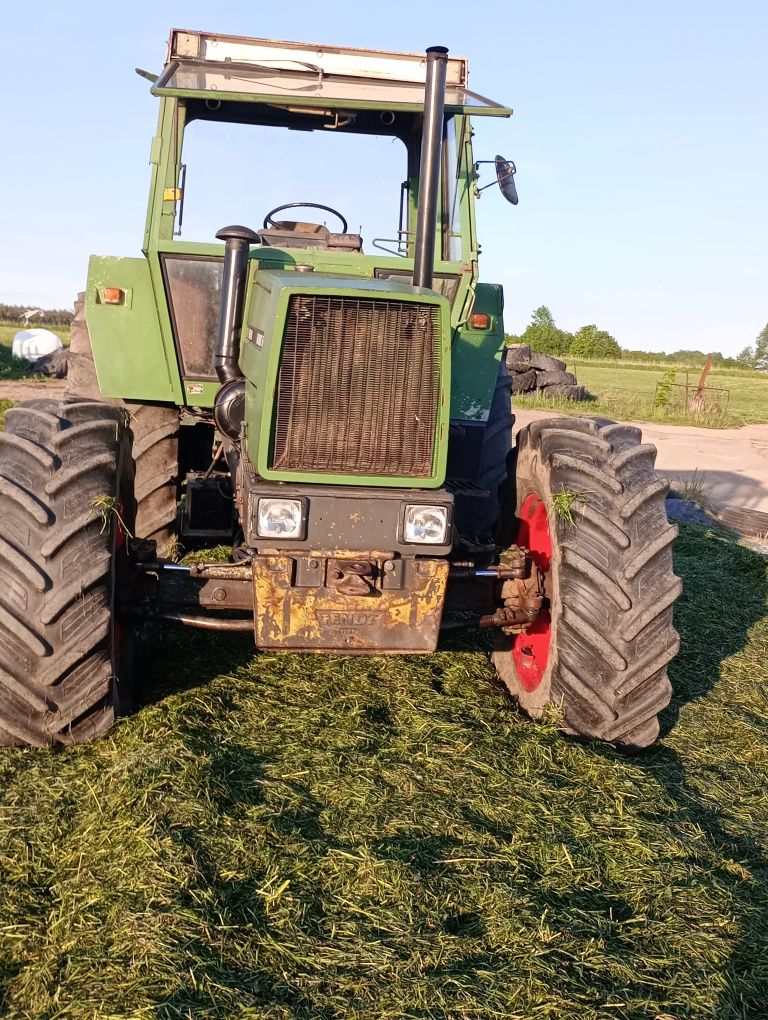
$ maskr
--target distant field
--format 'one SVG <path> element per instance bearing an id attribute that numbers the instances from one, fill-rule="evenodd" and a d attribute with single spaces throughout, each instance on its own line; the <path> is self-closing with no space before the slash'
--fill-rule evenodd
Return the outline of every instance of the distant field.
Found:
<path id="1" fill-rule="evenodd" d="M 4 345 L 11 346 L 14 335 L 20 330 L 27 328 L 38 328 L 33 321 L 28 327 L 17 323 L 0 322 L 0 345 Z M 69 342 L 70 326 L 43 326 L 39 328 L 47 328 L 61 339 L 65 347 Z"/>
<path id="2" fill-rule="evenodd" d="M 576 361 L 568 363 L 568 368 L 576 374 L 578 381 L 602 401 L 617 400 L 621 402 L 634 400 L 652 407 L 656 385 L 670 366 L 666 364 L 650 365 L 644 364 Z M 723 402 L 721 410 L 731 416 L 736 416 L 747 422 L 768 422 L 768 374 L 729 369 L 719 370 L 712 369 L 707 380 L 707 385 L 727 389 L 727 405 Z M 675 382 L 682 383 L 686 382 L 686 369 L 677 367 Z M 690 383 L 697 383 L 701 369 L 689 369 L 688 376 Z"/>
<path id="3" fill-rule="evenodd" d="M 28 327 L 16 323 L 0 322 L 0 382 L 27 379 L 43 379 L 43 376 L 31 376 L 28 370 L 28 364 L 26 360 L 13 358 L 11 354 L 11 347 L 14 335 L 20 330 Z M 48 328 L 60 338 L 65 347 L 69 345 L 70 326 L 41 327 Z M 32 323 L 29 328 L 35 328 Z"/>
<path id="4" fill-rule="evenodd" d="M 576 361 L 569 359 L 567 368 L 576 374 L 578 381 L 599 399 L 599 406 L 567 401 L 542 401 L 540 395 L 514 398 L 518 407 L 552 407 L 561 413 L 590 414 L 607 414 L 611 416 L 644 420 L 652 416 L 656 385 L 671 366 L 667 363 Z M 709 386 L 727 389 L 727 401 L 722 401 L 720 410 L 708 420 L 694 419 L 691 415 L 666 413 L 659 420 L 706 425 L 710 427 L 731 427 L 746 423 L 768 422 L 768 373 L 729 369 L 712 369 L 707 380 Z M 24 327 L 16 323 L 0 322 L 0 379 L 19 379 L 27 377 L 26 364 L 11 358 L 9 350 L 14 334 Z M 686 382 L 686 371 L 691 384 L 698 380 L 701 369 L 676 366 L 676 383 Z M 68 346 L 70 331 L 69 326 L 50 326 L 51 330 Z"/>

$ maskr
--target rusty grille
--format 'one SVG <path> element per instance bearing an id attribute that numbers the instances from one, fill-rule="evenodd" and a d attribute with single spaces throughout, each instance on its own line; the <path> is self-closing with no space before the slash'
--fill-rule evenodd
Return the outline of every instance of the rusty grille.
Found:
<path id="1" fill-rule="evenodd" d="M 431 476 L 439 396 L 441 336 L 439 306 L 424 303 L 294 294 L 290 299 L 278 379 L 272 465 L 274 470 L 381 475 L 418 478 Z"/>

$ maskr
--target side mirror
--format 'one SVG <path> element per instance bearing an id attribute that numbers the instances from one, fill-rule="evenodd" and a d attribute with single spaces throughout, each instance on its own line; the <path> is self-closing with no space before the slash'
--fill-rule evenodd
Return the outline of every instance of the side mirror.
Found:
<path id="1" fill-rule="evenodd" d="M 514 205 L 518 204 L 518 196 L 514 180 L 514 176 L 516 172 L 516 167 L 514 163 L 497 154 L 494 161 L 495 164 L 498 184 L 503 197 L 509 202 Z"/>
<path id="2" fill-rule="evenodd" d="M 475 196 L 480 197 L 481 192 L 498 184 L 503 197 L 513 205 L 517 205 L 519 200 L 514 180 L 516 169 L 515 163 L 497 154 L 494 160 L 480 160 L 475 163 L 475 181 L 479 176 L 478 172 L 480 165 L 487 163 L 494 163 L 496 170 L 497 181 L 487 184 L 482 187 L 475 186 Z"/>

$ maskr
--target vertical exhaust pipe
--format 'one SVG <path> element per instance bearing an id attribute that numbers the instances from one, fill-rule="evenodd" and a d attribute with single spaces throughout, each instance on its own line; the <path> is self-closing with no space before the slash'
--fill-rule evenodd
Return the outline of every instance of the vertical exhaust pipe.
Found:
<path id="1" fill-rule="evenodd" d="M 418 287 L 431 288 L 433 282 L 435 241 L 444 114 L 445 90 L 448 48 L 435 45 L 426 51 L 427 62 L 423 124 L 420 163 L 418 208 L 417 210 L 413 284 Z"/>
<path id="2" fill-rule="evenodd" d="M 223 384 L 241 378 L 238 362 L 239 354 L 239 344 L 246 279 L 249 245 L 258 242 L 258 234 L 246 227 L 235 225 L 222 228 L 216 234 L 217 239 L 225 241 L 225 250 L 218 326 L 214 360 L 216 374 Z"/>

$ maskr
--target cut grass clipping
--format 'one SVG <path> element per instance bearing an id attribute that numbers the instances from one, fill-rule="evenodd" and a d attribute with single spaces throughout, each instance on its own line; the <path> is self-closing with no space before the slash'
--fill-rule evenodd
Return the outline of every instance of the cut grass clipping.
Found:
<path id="1" fill-rule="evenodd" d="M 564 521 L 571 527 L 575 525 L 574 514 L 574 507 L 581 505 L 581 510 L 586 506 L 587 498 L 585 494 L 577 491 L 566 490 L 563 486 L 560 491 L 553 494 L 551 498 L 551 510 L 558 518 Z"/>
<path id="2" fill-rule="evenodd" d="M 113 496 L 101 495 L 91 500 L 92 514 L 101 520 L 101 534 L 109 530 L 114 519 L 128 538 L 134 537 L 126 525 L 121 513 L 122 509 L 119 499 Z"/>
<path id="3" fill-rule="evenodd" d="M 248 637 L 219 638 L 168 629 L 146 630 L 138 658 L 145 706 L 99 744 L 52 753 L 11 748 L 0 754 L 0 1000 L 11 1018 L 239 1018 L 349 1020 L 547 1019 L 764 1018 L 768 984 L 768 640 L 766 559 L 740 547 L 729 532 L 684 525 L 676 545 L 676 567 L 686 586 L 675 612 L 683 649 L 671 667 L 676 696 L 664 725 L 675 725 L 654 750 L 633 758 L 561 738 L 551 722 L 536 726 L 520 717 L 493 681 L 485 651 L 470 640 L 446 639 L 437 655 L 418 658 L 255 655 Z"/>

